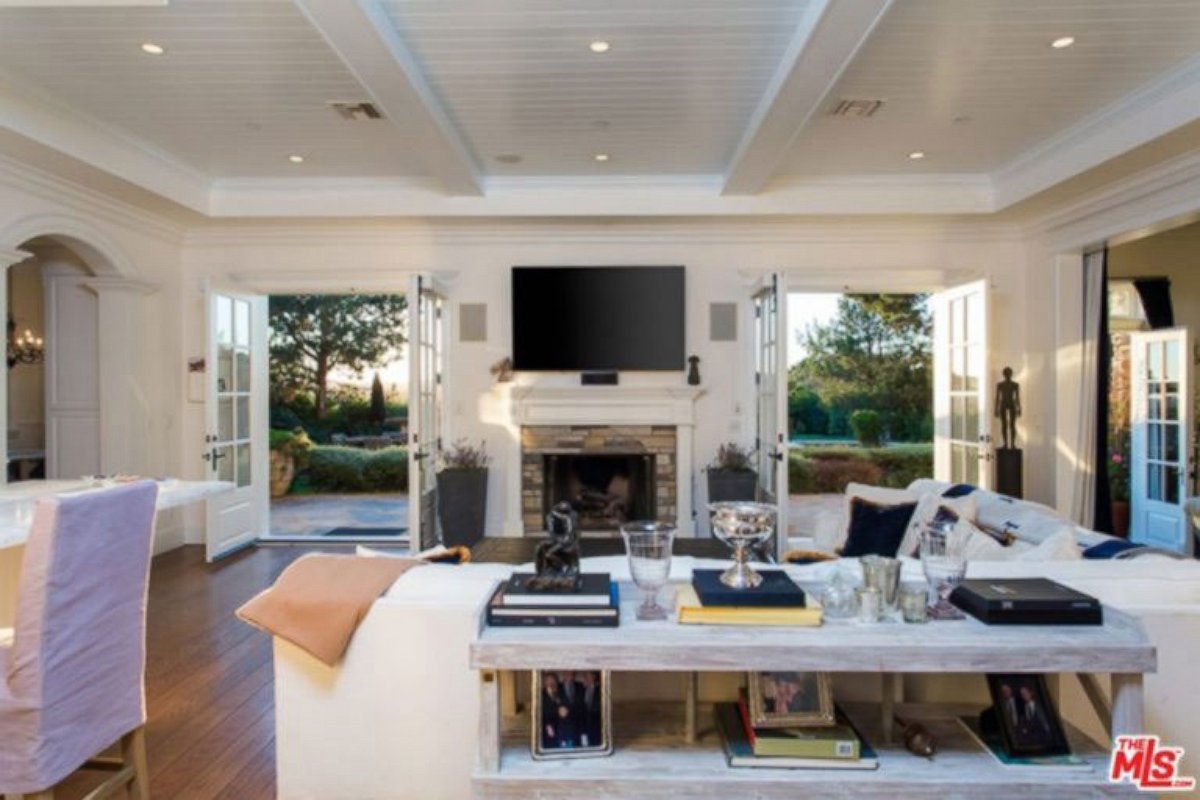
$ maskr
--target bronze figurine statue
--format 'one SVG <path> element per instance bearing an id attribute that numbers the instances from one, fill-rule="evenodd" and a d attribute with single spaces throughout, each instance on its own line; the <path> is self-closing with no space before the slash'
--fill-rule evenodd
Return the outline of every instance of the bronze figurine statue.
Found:
<path id="1" fill-rule="evenodd" d="M 1012 380 L 1013 369 L 1006 367 L 1002 370 L 1003 380 L 996 385 L 995 416 L 999 418 L 1001 423 L 1003 445 L 1001 449 L 1013 449 L 1016 445 L 1016 419 L 1021 416 L 1020 391 L 1019 384 Z"/>
<path id="2" fill-rule="evenodd" d="M 528 588 L 533 591 L 577 591 L 581 585 L 578 516 L 569 502 L 560 502 L 554 506 L 546 518 L 548 538 L 538 545 L 535 558 L 536 574 L 528 583 Z"/>

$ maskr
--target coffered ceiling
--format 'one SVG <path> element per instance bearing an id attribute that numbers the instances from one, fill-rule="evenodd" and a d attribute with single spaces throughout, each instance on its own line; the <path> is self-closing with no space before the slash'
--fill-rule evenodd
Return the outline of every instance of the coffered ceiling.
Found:
<path id="1" fill-rule="evenodd" d="M 277 215 L 732 213 L 983 213 L 998 210 L 1091 170 L 1200 119 L 1200 2 L 1185 0 L 172 0 L 156 6 L 0 8 L 0 145 L 25 138 L 196 211 L 216 216 Z M 869 118 L 830 115 L 844 99 L 883 101 Z M 381 119 L 344 119 L 332 104 L 372 102 Z M 1068 47 L 1051 47 L 1060 36 L 1074 38 Z"/>

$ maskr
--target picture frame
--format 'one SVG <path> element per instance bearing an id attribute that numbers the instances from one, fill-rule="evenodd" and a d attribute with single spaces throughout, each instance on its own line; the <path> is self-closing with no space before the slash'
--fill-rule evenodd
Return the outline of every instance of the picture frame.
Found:
<path id="1" fill-rule="evenodd" d="M 818 727 L 833 725 L 836 721 L 830 673 L 810 672 L 765 671 L 748 673 L 747 688 L 747 704 L 752 726 L 759 728 Z"/>
<path id="2" fill-rule="evenodd" d="M 535 761 L 609 756 L 613 752 L 611 674 L 608 670 L 537 670 L 532 672 L 531 691 L 531 754 Z M 567 689 L 569 681 L 573 686 Z"/>
<path id="3" fill-rule="evenodd" d="M 1038 756 L 1065 755 L 1071 752 L 1066 738 L 1062 721 L 1048 691 L 1045 675 L 1037 673 L 1019 673 L 1015 674 L 987 674 L 987 680 L 992 702 L 992 715 L 1001 733 L 1008 753 L 1013 756 Z"/>

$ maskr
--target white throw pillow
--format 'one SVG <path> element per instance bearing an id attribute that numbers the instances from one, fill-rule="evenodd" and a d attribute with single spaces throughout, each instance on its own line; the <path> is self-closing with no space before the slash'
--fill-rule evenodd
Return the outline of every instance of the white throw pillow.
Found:
<path id="1" fill-rule="evenodd" d="M 921 496 L 899 548 L 898 555 L 914 556 L 918 554 L 921 531 L 934 520 L 940 509 L 944 509 L 959 520 L 974 524 L 976 516 L 976 505 L 973 496 L 969 495 L 957 498 L 946 498 L 934 493 L 928 493 Z"/>
<path id="2" fill-rule="evenodd" d="M 1038 545 L 1031 547 L 1002 545 L 991 536 L 966 520 L 960 520 L 955 526 L 952 536 L 963 543 L 965 557 L 968 562 L 991 561 L 1027 561 L 1034 562 L 1080 560 L 1082 556 L 1071 528 L 1065 526 Z"/>

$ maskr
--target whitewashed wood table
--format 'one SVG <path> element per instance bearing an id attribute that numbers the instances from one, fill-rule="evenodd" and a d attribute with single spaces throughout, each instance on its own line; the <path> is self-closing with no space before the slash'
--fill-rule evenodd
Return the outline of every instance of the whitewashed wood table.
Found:
<path id="1" fill-rule="evenodd" d="M 528 738 L 501 738 L 500 689 L 504 672 L 546 669 L 584 669 L 659 672 L 739 672 L 759 670 L 799 670 L 870 673 L 1111 673 L 1113 704 L 1097 708 L 1109 716 L 1113 734 L 1142 732 L 1142 674 L 1156 669 L 1156 653 L 1137 619 L 1107 606 L 1103 626 L 987 626 L 973 619 L 913 625 L 898 623 L 872 625 L 828 624 L 818 628 L 769 628 L 682 626 L 672 621 L 638 622 L 634 614 L 640 595 L 632 585 L 621 585 L 621 619 L 619 628 L 484 628 L 470 648 L 470 665 L 480 673 L 481 709 L 475 794 L 485 798 L 722 797 L 793 798 L 800 796 L 875 798 L 914 796 L 1006 798 L 1128 796 L 1131 788 L 1106 784 L 1106 748 L 1073 734 L 1075 749 L 1092 763 L 1091 771 L 1052 769 L 1016 774 L 969 741 L 954 739 L 952 715 L 940 706 L 908 707 L 907 714 L 926 719 L 946 737 L 940 756 L 932 762 L 916 758 L 897 745 L 871 741 L 880 755 L 880 769 L 869 771 L 727 769 L 719 743 L 702 737 L 691 743 L 685 731 L 668 743 L 639 741 L 636 747 L 622 745 L 638 733 L 616 727 L 616 752 L 607 758 L 536 762 L 529 754 Z M 855 721 L 871 731 L 880 731 L 879 713 Z"/>

